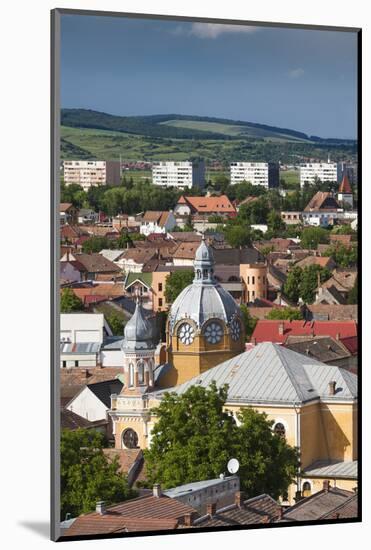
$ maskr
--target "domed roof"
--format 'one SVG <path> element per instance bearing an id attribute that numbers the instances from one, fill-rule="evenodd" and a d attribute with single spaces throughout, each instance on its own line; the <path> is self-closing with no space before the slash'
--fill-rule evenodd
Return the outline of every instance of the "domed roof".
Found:
<path id="1" fill-rule="evenodd" d="M 206 285 L 202 285 L 194 283 L 185 288 L 179 295 L 174 302 L 171 308 L 169 315 L 170 328 L 172 329 L 178 321 L 183 320 L 191 319 L 196 323 L 199 328 L 209 319 L 214 318 L 222 320 L 227 323 L 237 316 L 240 317 L 241 313 L 239 308 L 231 294 L 221 287 L 218 283 Z"/>
<path id="2" fill-rule="evenodd" d="M 208 246 L 207 245 L 203 236 L 200 246 L 197 248 L 195 256 L 195 262 L 206 262 L 214 264 L 214 258 L 212 248 Z"/>
<path id="3" fill-rule="evenodd" d="M 202 242 L 196 252 L 194 264 L 195 274 L 195 278 L 192 284 L 186 287 L 179 295 L 174 302 L 169 313 L 169 320 L 170 330 L 181 320 L 191 319 L 196 323 L 199 328 L 208 320 L 212 318 L 216 318 L 228 323 L 236 316 L 240 317 L 241 313 L 239 308 L 232 296 L 216 281 L 213 274 L 214 270 L 214 259 L 212 249 L 208 246 L 203 238 Z"/>
<path id="4" fill-rule="evenodd" d="M 148 349 L 153 349 L 156 347 L 154 343 L 154 327 L 152 321 L 145 318 L 144 312 L 141 304 L 137 300 L 135 312 L 124 328 L 124 338 L 122 347 L 129 350 Z"/>

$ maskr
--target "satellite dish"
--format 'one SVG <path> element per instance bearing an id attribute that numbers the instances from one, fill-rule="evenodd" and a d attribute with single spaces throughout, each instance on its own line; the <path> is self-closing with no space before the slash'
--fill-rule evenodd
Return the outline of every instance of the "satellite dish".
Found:
<path id="1" fill-rule="evenodd" d="M 229 473 L 234 474 L 238 472 L 239 468 L 239 462 L 237 459 L 231 458 L 233 459 L 230 459 L 227 465 L 227 470 L 228 468 Z"/>

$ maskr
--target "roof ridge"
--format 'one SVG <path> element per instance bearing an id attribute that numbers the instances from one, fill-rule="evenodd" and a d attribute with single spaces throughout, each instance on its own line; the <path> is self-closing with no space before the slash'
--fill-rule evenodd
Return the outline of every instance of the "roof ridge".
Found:
<path id="1" fill-rule="evenodd" d="M 299 386 L 293 374 L 285 356 L 284 353 L 281 353 L 283 347 L 279 345 L 272 342 L 271 344 L 277 356 L 280 360 L 285 369 L 288 377 L 293 386 L 298 397 L 301 402 L 306 400 L 306 399 Z M 301 365 L 305 375 L 309 383 L 311 382 L 304 368 L 304 365 Z M 288 351 L 293 353 L 297 353 L 285 347 L 285 352 Z M 301 355 L 300 353 L 296 355 Z M 318 396 L 318 391 L 317 394 Z"/>

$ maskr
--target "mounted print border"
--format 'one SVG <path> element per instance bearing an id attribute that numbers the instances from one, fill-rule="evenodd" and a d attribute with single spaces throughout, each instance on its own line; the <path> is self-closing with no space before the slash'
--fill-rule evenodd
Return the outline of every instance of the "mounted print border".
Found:
<path id="1" fill-rule="evenodd" d="M 362 204 L 361 29 L 342 27 L 62 9 L 51 11 L 51 495 L 51 539 L 61 541 L 357 522 L 362 520 L 361 416 L 357 405 L 362 403 L 361 325 L 361 208 Z M 301 65 L 293 53 L 285 65 L 288 105 L 282 102 L 284 86 L 275 70 L 269 44 L 276 44 L 276 65 L 285 67 L 284 47 L 291 33 L 305 33 L 308 45 L 311 34 L 355 37 L 351 46 L 342 46 L 344 69 L 337 58 L 328 68 L 305 45 Z M 278 101 L 260 121 L 246 114 L 243 92 L 249 70 L 252 74 L 248 96 L 258 113 L 273 82 Z M 295 125 L 289 111 L 297 109 L 295 94 L 308 105 L 307 129 Z M 114 54 L 124 34 L 133 55 L 124 56 L 119 70 Z M 91 57 L 71 54 L 79 39 L 94 48 Z M 246 54 L 246 36 L 256 41 L 246 65 L 238 62 Z M 321 67 L 308 78 L 305 72 L 314 60 Z M 288 123 L 276 122 L 280 108 L 288 113 Z M 180 41 L 174 48 L 162 37 L 168 25 L 167 36 Z M 345 118 L 326 117 L 325 108 Z M 124 88 L 127 92 L 125 106 L 118 98 Z M 189 99 L 183 73 L 190 78 Z M 312 96 L 318 101 L 316 110 L 307 98 Z M 282 33 L 275 43 L 269 33 Z M 333 129 L 349 135 L 325 134 Z"/>

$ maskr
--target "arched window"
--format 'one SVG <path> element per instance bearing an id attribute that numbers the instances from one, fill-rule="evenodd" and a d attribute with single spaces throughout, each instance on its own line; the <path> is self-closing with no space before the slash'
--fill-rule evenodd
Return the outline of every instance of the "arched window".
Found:
<path id="1" fill-rule="evenodd" d="M 311 495 L 311 484 L 307 481 L 303 483 L 302 489 L 302 493 L 303 497 L 307 497 Z"/>
<path id="2" fill-rule="evenodd" d="M 124 431 L 122 437 L 123 446 L 128 449 L 137 448 L 138 446 L 138 436 L 136 432 L 130 428 Z"/>
<path id="3" fill-rule="evenodd" d="M 279 436 L 283 438 L 284 438 L 286 434 L 286 430 L 284 425 L 280 422 L 277 422 L 274 427 L 274 433 Z"/>
<path id="4" fill-rule="evenodd" d="M 134 385 L 134 367 L 133 363 L 130 363 L 129 366 L 129 387 L 133 387 Z"/>
<path id="5" fill-rule="evenodd" d="M 141 359 L 138 363 L 137 367 L 138 369 L 138 383 L 140 384 L 144 384 L 144 363 Z"/>

